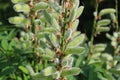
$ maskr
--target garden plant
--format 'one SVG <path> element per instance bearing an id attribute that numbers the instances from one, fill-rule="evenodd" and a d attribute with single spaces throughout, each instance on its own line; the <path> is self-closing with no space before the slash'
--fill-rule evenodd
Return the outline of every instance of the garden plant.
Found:
<path id="1" fill-rule="evenodd" d="M 0 33 L 0 80 L 120 80 L 120 40 L 119 17 L 119 9 L 118 11 L 119 0 L 115 0 L 115 4 L 114 8 L 107 8 L 99 9 L 99 7 L 104 0 L 94 0 L 95 4 L 95 9 L 93 13 L 94 18 L 91 29 L 91 33 L 88 38 L 87 34 L 77 30 L 80 24 L 81 24 L 79 19 L 84 12 L 86 6 L 79 4 L 82 2 L 79 0 L 11 0 L 15 15 L 8 18 L 8 22 L 13 25 L 6 28 L 1 28 Z M 100 34 L 105 34 L 106 42 L 96 42 L 95 39 L 97 37 L 102 35 Z M 0 25 L 2 25 L 1 21 Z"/>

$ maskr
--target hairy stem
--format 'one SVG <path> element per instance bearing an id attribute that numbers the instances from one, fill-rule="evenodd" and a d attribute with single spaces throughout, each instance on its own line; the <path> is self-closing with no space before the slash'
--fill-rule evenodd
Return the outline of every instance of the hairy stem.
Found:
<path id="1" fill-rule="evenodd" d="M 118 0 L 115 0 L 116 4 L 115 8 L 116 6 L 116 31 L 118 32 L 119 31 L 119 27 L 118 18 Z"/>
<path id="2" fill-rule="evenodd" d="M 92 54 L 93 45 L 94 39 L 94 35 L 96 27 L 97 19 L 98 16 L 96 15 L 94 18 L 93 26 L 91 35 L 90 46 L 90 51 Z M 98 4 L 97 0 L 96 1 L 96 7 L 95 5 L 96 9 L 95 7 L 95 13 L 98 14 L 98 8 L 99 4 Z"/>

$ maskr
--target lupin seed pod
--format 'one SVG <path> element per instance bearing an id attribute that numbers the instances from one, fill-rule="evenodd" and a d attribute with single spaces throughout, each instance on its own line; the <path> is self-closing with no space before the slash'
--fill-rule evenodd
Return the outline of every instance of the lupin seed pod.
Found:
<path id="1" fill-rule="evenodd" d="M 86 38 L 84 34 L 81 34 L 75 38 L 69 43 L 68 43 L 67 47 L 71 47 L 70 48 L 79 46 L 81 44 L 85 41 Z"/>
<path id="2" fill-rule="evenodd" d="M 76 13 L 76 8 L 73 8 L 71 11 L 69 19 L 69 22 L 71 22 L 75 19 Z"/>
<path id="3" fill-rule="evenodd" d="M 75 30 L 76 31 L 77 28 L 79 24 L 79 20 L 77 19 L 72 23 L 72 27 L 71 27 L 74 33 Z"/>
<path id="4" fill-rule="evenodd" d="M 110 29 L 110 27 L 97 27 L 96 32 L 108 32 Z"/>
<path id="5" fill-rule="evenodd" d="M 30 12 L 30 8 L 29 5 L 25 4 L 15 4 L 14 7 L 13 7 L 16 12 L 20 12 L 29 13 Z"/>
<path id="6" fill-rule="evenodd" d="M 94 52 L 100 52 L 104 51 L 107 45 L 105 44 L 98 44 L 94 45 L 94 50 L 93 48 Z"/>
<path id="7" fill-rule="evenodd" d="M 81 15 L 84 9 L 84 6 L 80 6 L 77 10 L 76 17 L 77 18 Z"/>
<path id="8" fill-rule="evenodd" d="M 68 69 L 63 69 L 62 74 L 63 78 L 64 76 L 73 75 L 78 75 L 80 72 L 81 71 L 80 68 L 72 67 L 74 68 Z"/>
<path id="9" fill-rule="evenodd" d="M 102 20 L 101 20 L 97 22 L 97 26 L 105 26 L 109 24 L 110 24 L 111 21 L 108 19 L 104 19 Z"/>
<path id="10" fill-rule="evenodd" d="M 29 0 L 11 0 L 13 4 L 14 3 L 23 3 Z"/>
<path id="11" fill-rule="evenodd" d="M 23 17 L 16 16 L 14 17 L 9 18 L 9 22 L 13 24 L 21 24 L 25 23 L 26 19 Z"/>
<path id="12" fill-rule="evenodd" d="M 117 12 L 116 11 L 116 10 L 112 8 L 107 8 L 109 9 L 102 9 L 99 14 L 99 16 L 102 16 L 108 14 Z"/>
<path id="13" fill-rule="evenodd" d="M 36 11 L 40 10 L 44 10 L 48 8 L 48 3 L 42 2 L 38 2 L 40 3 L 36 3 L 33 10 Z"/>
<path id="14" fill-rule="evenodd" d="M 66 39 L 64 40 L 69 40 L 71 38 L 72 34 L 72 29 L 70 27 L 65 34 L 64 38 Z"/>

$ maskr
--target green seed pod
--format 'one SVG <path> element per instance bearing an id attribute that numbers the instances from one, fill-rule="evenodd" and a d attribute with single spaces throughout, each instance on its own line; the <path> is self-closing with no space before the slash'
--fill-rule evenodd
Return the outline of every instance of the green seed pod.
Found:
<path id="1" fill-rule="evenodd" d="M 53 27 L 57 28 L 56 29 L 56 31 L 60 31 L 60 27 L 56 19 L 54 17 L 53 20 Z"/>
<path id="2" fill-rule="evenodd" d="M 71 68 L 73 64 L 73 60 L 74 60 L 72 56 L 72 54 L 70 54 L 66 56 L 62 59 L 62 64 L 61 62 L 62 68 L 68 67 Z"/>
<path id="3" fill-rule="evenodd" d="M 44 11 L 44 16 L 47 22 L 52 25 L 53 21 L 51 16 L 50 15 L 47 11 Z"/>
<path id="4" fill-rule="evenodd" d="M 74 33 L 75 30 L 76 31 L 77 28 L 79 24 L 79 20 L 77 19 L 72 23 L 72 27 L 71 27 Z"/>
<path id="5" fill-rule="evenodd" d="M 80 72 L 81 71 L 80 68 L 72 67 L 74 68 L 68 69 L 64 69 L 63 68 L 62 73 L 63 78 L 65 76 L 74 75 L 78 75 Z"/>
<path id="6" fill-rule="evenodd" d="M 27 1 L 30 1 L 28 0 L 10 0 L 14 3 L 23 3 Z"/>
<path id="7" fill-rule="evenodd" d="M 93 48 L 94 52 L 100 52 L 104 51 L 107 45 L 105 44 L 98 44 L 94 45 L 94 50 Z"/>
<path id="8" fill-rule="evenodd" d="M 110 8 L 106 9 L 102 9 L 99 14 L 99 16 L 102 16 L 108 14 L 117 12 L 115 11 L 117 10 Z"/>
<path id="9" fill-rule="evenodd" d="M 111 16 L 112 21 L 116 23 L 116 17 L 114 13 L 110 13 L 110 18 Z"/>
<path id="10" fill-rule="evenodd" d="M 49 76 L 56 72 L 56 69 L 54 67 L 50 66 L 46 68 L 43 70 L 44 77 L 45 76 Z"/>
<path id="11" fill-rule="evenodd" d="M 67 48 L 65 52 L 65 54 L 74 54 L 79 55 L 84 52 L 85 52 L 85 48 L 83 47 L 77 47 L 73 48 Z"/>
<path id="12" fill-rule="evenodd" d="M 25 23 L 26 19 L 23 17 L 16 16 L 14 17 L 9 18 L 9 22 L 13 24 L 21 24 Z"/>
<path id="13" fill-rule="evenodd" d="M 76 37 L 69 43 L 68 43 L 67 47 L 71 47 L 70 48 L 79 46 L 81 44 L 85 41 L 86 38 L 84 34 L 80 34 L 80 35 Z"/>
<path id="14" fill-rule="evenodd" d="M 97 26 L 105 26 L 109 24 L 110 24 L 111 21 L 108 19 L 104 19 L 102 20 L 101 20 L 97 22 Z"/>
<path id="15" fill-rule="evenodd" d="M 76 8 L 73 8 L 70 13 L 69 22 L 71 22 L 75 19 L 76 13 Z"/>
<path id="16" fill-rule="evenodd" d="M 29 13 L 30 12 L 30 8 L 29 5 L 25 4 L 15 4 L 14 7 L 13 7 L 16 12 L 20 12 Z"/>
<path id="17" fill-rule="evenodd" d="M 48 8 L 48 3 L 42 2 L 38 2 L 40 3 L 36 3 L 33 10 L 36 11 L 40 10 L 44 10 Z"/>
<path id="18" fill-rule="evenodd" d="M 59 79 L 60 77 L 60 72 L 59 71 L 55 71 L 57 72 L 53 73 L 53 78 L 55 79 Z"/>
<path id="19" fill-rule="evenodd" d="M 49 37 L 51 41 L 51 43 L 52 43 L 54 47 L 58 47 L 57 36 L 55 34 L 51 34 Z"/>
<path id="20" fill-rule="evenodd" d="M 106 53 L 105 53 L 101 55 L 101 57 L 109 61 L 113 60 L 113 58 L 110 54 Z"/>
<path id="21" fill-rule="evenodd" d="M 70 27 L 66 32 L 64 38 L 65 40 L 69 40 L 71 38 L 72 34 L 72 29 Z"/>
<path id="22" fill-rule="evenodd" d="M 77 10 L 76 17 L 77 18 L 81 15 L 84 9 L 84 6 L 80 6 Z"/>
<path id="23" fill-rule="evenodd" d="M 22 48 L 24 49 L 28 48 L 27 47 L 26 43 L 22 43 Z"/>
<path id="24" fill-rule="evenodd" d="M 110 28 L 108 27 L 97 27 L 96 32 L 106 32 L 110 30 Z"/>

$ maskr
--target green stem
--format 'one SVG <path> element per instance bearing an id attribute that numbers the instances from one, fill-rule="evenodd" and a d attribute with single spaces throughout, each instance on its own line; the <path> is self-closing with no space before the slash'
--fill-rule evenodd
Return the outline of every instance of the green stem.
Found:
<path id="1" fill-rule="evenodd" d="M 65 44 L 65 39 L 64 38 L 66 30 L 67 20 L 67 11 L 69 10 L 65 9 L 64 18 L 64 24 L 62 28 L 62 43 L 61 48 L 62 46 L 62 51 L 64 51 L 64 50 L 65 46 L 64 48 Z"/>
<path id="2" fill-rule="evenodd" d="M 94 32 L 95 34 L 97 20 L 96 19 L 97 16 L 95 16 L 94 19 L 92 31 L 90 43 L 90 52 L 92 53 L 93 46 L 94 38 Z M 96 0 L 96 5 L 95 12 L 98 13 L 98 7 L 99 5 L 97 1 Z"/>
<path id="3" fill-rule="evenodd" d="M 118 0 L 115 0 L 116 4 L 115 8 L 116 6 L 116 31 L 118 32 L 119 31 L 119 27 L 118 18 Z"/>

